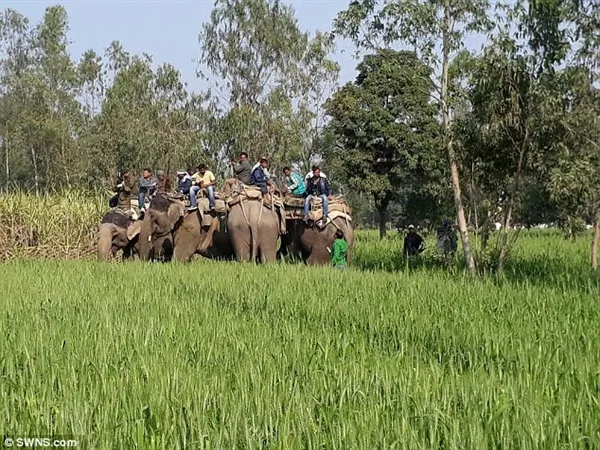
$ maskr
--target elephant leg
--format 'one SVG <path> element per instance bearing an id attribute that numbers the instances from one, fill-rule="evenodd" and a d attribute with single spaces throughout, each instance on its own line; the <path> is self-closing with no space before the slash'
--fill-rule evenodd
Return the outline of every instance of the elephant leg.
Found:
<path id="1" fill-rule="evenodd" d="M 238 261 L 250 261 L 251 259 L 251 247 L 249 241 L 247 245 L 241 245 L 234 243 L 234 248 L 236 256 Z"/>
<path id="2" fill-rule="evenodd" d="M 261 245 L 259 248 L 260 258 L 261 263 L 269 263 L 276 262 L 277 258 L 277 244 L 270 243 L 266 245 Z"/>
<path id="3" fill-rule="evenodd" d="M 132 256 L 132 245 L 129 244 L 123 248 L 122 259 L 122 261 L 126 261 L 126 260 L 131 258 Z"/>

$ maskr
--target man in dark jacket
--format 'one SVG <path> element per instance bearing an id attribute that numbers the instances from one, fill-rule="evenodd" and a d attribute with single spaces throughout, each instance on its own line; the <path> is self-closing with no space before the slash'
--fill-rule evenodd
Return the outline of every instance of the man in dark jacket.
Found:
<path id="1" fill-rule="evenodd" d="M 436 246 L 439 251 L 445 254 L 453 255 L 457 250 L 457 246 L 458 238 L 456 232 L 453 228 L 451 221 L 446 219 L 443 222 L 442 226 L 437 228 L 437 242 Z"/>
<path id="2" fill-rule="evenodd" d="M 146 197 L 151 197 L 155 193 L 157 184 L 157 179 L 152 174 L 151 169 L 146 168 L 143 170 L 143 174 L 140 178 L 138 182 L 139 193 L 138 196 L 138 204 L 141 211 L 145 211 L 145 201 Z"/>
<path id="3" fill-rule="evenodd" d="M 266 157 L 262 157 L 258 165 L 254 169 L 251 174 L 250 181 L 251 185 L 259 186 L 262 193 L 265 194 L 268 192 L 268 187 L 267 187 L 270 183 L 265 174 L 265 171 L 268 167 L 269 163 Z"/>
<path id="4" fill-rule="evenodd" d="M 135 179 L 131 174 L 129 170 L 123 170 L 121 173 L 122 178 L 121 182 L 117 185 L 115 190 L 118 194 L 118 200 L 117 207 L 125 211 L 130 210 L 131 208 L 131 195 L 135 188 Z"/>
<path id="5" fill-rule="evenodd" d="M 323 206 L 323 225 L 326 225 L 328 221 L 328 200 L 331 199 L 331 189 L 328 180 L 325 178 L 320 176 L 320 168 L 317 166 L 313 166 L 312 171 L 313 177 L 309 179 L 306 188 L 307 197 L 306 197 L 304 209 L 304 221 L 308 223 L 308 219 L 310 207 L 310 203 L 314 197 L 318 197 L 322 200 Z"/>
<path id="6" fill-rule="evenodd" d="M 416 232 L 414 225 L 408 225 L 408 233 L 405 237 L 404 242 L 404 256 L 414 256 L 419 254 L 423 252 L 425 248 L 425 243 L 422 237 L 418 234 Z"/>

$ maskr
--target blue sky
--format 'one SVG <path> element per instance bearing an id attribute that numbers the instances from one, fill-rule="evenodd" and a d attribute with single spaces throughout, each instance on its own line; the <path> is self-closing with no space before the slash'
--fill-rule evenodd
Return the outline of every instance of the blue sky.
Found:
<path id="1" fill-rule="evenodd" d="M 71 41 L 70 50 L 74 59 L 78 60 L 82 53 L 91 48 L 101 55 L 112 40 L 119 40 L 125 49 L 132 54 L 140 54 L 144 52 L 152 55 L 156 64 L 170 62 L 180 70 L 183 78 L 193 90 L 205 88 L 203 82 L 197 79 L 195 73 L 196 65 L 194 61 L 200 54 L 198 35 L 204 22 L 208 21 L 214 0 L 77 0 L 57 1 L 35 0 L 0 0 L 0 8 L 12 8 L 26 16 L 34 23 L 39 23 L 46 8 L 59 3 L 65 6 L 69 16 L 70 30 L 69 36 Z M 330 30 L 333 19 L 339 11 L 347 7 L 349 0 L 298 0 L 289 2 L 294 7 L 301 29 L 313 32 L 317 30 Z M 339 43 L 335 57 L 341 65 L 340 83 L 354 79 L 357 61 L 353 59 L 353 46 L 348 43 Z M 480 42 L 472 41 L 468 47 L 479 46 Z"/>
<path id="2" fill-rule="evenodd" d="M 202 82 L 195 77 L 196 64 L 194 61 L 200 54 L 198 35 L 204 22 L 208 21 L 214 1 L 194 0 L 82 0 L 58 1 L 32 0 L 0 0 L 0 8 L 12 8 L 26 16 L 34 23 L 40 22 L 46 8 L 59 3 L 66 7 L 69 17 L 70 29 L 69 36 L 71 41 L 70 50 L 74 58 L 78 60 L 82 53 L 90 48 L 101 54 L 112 40 L 119 40 L 128 52 L 140 54 L 144 52 L 153 55 L 155 63 L 170 62 L 180 70 L 184 79 L 193 90 L 204 87 Z M 316 30 L 329 30 L 336 13 L 348 5 L 347 0 L 305 0 L 291 2 L 295 10 L 301 28 L 312 32 Z M 340 44 L 337 49 L 336 58 L 342 66 L 340 81 L 344 82 L 354 78 L 354 69 L 356 62 L 352 57 L 353 50 L 351 44 Z"/>

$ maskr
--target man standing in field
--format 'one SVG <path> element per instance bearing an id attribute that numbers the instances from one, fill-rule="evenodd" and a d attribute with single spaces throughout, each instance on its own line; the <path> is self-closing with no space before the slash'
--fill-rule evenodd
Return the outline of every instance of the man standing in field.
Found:
<path id="1" fill-rule="evenodd" d="M 304 197 L 306 192 L 306 186 L 301 176 L 297 172 L 292 172 L 290 167 L 284 167 L 283 172 L 285 176 L 285 180 L 287 185 L 287 194 L 295 197 L 300 198 Z"/>
<path id="2" fill-rule="evenodd" d="M 408 225 L 408 233 L 405 237 L 404 242 L 404 255 L 408 257 L 417 255 L 423 252 L 425 248 L 425 243 L 423 239 L 416 231 L 414 225 Z"/>
<path id="3" fill-rule="evenodd" d="M 348 246 L 346 241 L 342 230 L 338 229 L 334 236 L 334 241 L 331 252 L 332 260 L 332 264 L 335 269 L 341 270 L 345 270 L 347 267 L 347 258 Z"/>
<path id="4" fill-rule="evenodd" d="M 450 221 L 446 219 L 443 222 L 442 226 L 437 229 L 437 250 L 443 252 L 445 256 L 453 256 L 457 250 L 457 246 L 458 238 L 454 230 Z"/>

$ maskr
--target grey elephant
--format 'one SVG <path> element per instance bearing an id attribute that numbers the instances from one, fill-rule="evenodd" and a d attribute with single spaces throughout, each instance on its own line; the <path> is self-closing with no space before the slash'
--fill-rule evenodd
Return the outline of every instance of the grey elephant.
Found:
<path id="1" fill-rule="evenodd" d="M 328 250 L 332 248 L 335 233 L 337 229 L 341 229 L 348 244 L 348 253 L 347 258 L 349 263 L 351 262 L 354 237 L 352 223 L 341 214 L 331 220 L 322 230 L 315 225 L 306 224 L 301 220 L 287 220 L 287 232 L 282 241 L 282 245 L 280 251 L 281 256 L 289 255 L 295 258 L 301 259 L 309 265 L 323 265 L 330 264 L 331 256 Z"/>
<path id="2" fill-rule="evenodd" d="M 242 196 L 235 202 L 230 201 L 229 212 L 227 218 L 227 227 L 233 248 L 238 261 L 273 262 L 277 260 L 278 240 L 279 236 L 285 224 L 276 205 L 269 207 L 259 198 L 248 198 Z"/>
<path id="3" fill-rule="evenodd" d="M 144 260 L 155 259 L 165 261 L 173 259 L 184 262 L 190 260 L 194 254 L 216 259 L 231 259 L 233 255 L 233 249 L 228 235 L 221 230 L 222 224 L 218 217 L 207 215 L 199 210 L 188 212 L 181 200 L 171 199 L 159 193 L 152 201 L 143 219 L 140 231 L 140 259 Z"/>
<path id="4" fill-rule="evenodd" d="M 102 218 L 99 230 L 99 237 L 97 254 L 99 260 L 107 260 L 119 250 L 123 250 L 122 259 L 127 259 L 139 252 L 139 231 L 141 227 L 141 222 L 132 220 L 127 216 L 117 211 L 110 211 Z"/>

